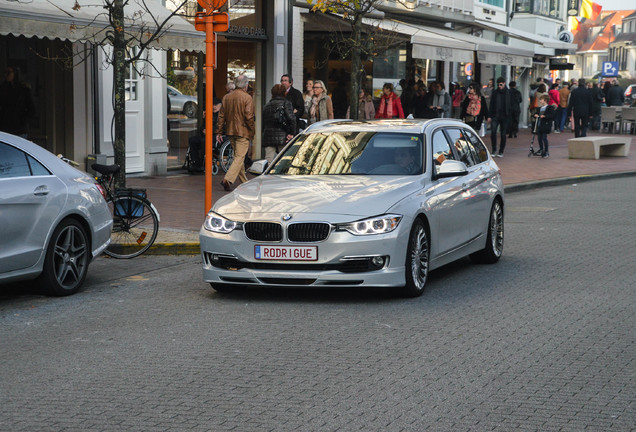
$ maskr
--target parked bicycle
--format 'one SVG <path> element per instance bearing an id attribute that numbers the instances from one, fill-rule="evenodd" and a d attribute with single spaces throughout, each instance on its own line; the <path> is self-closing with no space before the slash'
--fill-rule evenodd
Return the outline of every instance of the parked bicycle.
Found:
<path id="1" fill-rule="evenodd" d="M 91 168 L 102 175 L 96 178 L 99 185 L 103 188 L 110 211 L 113 218 L 113 225 L 110 244 L 104 253 L 114 258 L 126 259 L 136 257 L 147 251 L 155 241 L 159 228 L 159 214 L 153 204 L 148 200 L 144 189 L 115 189 L 114 184 L 115 175 L 121 170 L 118 164 L 110 165 L 93 164 Z"/>

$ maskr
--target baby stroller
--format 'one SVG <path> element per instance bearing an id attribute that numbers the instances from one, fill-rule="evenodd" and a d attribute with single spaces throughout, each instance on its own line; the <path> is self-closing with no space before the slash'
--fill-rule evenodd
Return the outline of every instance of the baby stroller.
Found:
<path id="1" fill-rule="evenodd" d="M 532 137 L 528 154 L 528 157 L 535 156 L 541 156 L 541 151 L 539 150 L 538 149 L 535 153 L 533 146 L 536 134 L 537 134 L 537 130 L 539 122 L 539 118 L 538 118 L 534 120 L 533 125 Z"/>

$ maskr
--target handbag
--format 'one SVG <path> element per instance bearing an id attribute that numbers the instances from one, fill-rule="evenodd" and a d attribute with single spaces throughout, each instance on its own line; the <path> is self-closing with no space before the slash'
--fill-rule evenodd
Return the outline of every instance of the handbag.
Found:
<path id="1" fill-rule="evenodd" d="M 484 137 L 486 134 L 486 125 L 485 123 L 486 122 L 482 123 L 479 131 L 479 135 L 480 137 Z"/>
<path id="2" fill-rule="evenodd" d="M 475 116 L 467 115 L 465 117 L 465 122 L 467 123 L 471 123 L 475 122 L 476 119 Z"/>

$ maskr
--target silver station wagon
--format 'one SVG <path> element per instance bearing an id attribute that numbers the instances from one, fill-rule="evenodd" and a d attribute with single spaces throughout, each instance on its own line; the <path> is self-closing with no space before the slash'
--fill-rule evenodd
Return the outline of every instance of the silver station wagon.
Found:
<path id="1" fill-rule="evenodd" d="M 316 123 L 294 138 L 280 153 L 263 175 L 237 187 L 232 193 L 218 200 L 208 214 L 200 233 L 204 280 L 220 291 L 245 286 L 338 287 L 389 287 L 411 297 L 422 295 L 430 271 L 465 256 L 481 263 L 496 263 L 502 255 L 504 235 L 504 192 L 499 169 L 476 132 L 462 122 L 449 119 L 428 120 L 389 120 L 367 121 L 332 120 Z"/>

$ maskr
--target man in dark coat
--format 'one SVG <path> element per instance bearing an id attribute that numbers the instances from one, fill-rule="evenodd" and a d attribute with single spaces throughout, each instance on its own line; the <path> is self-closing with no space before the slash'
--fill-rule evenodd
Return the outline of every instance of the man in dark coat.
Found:
<path id="1" fill-rule="evenodd" d="M 301 118 L 304 114 L 305 110 L 304 98 L 302 92 L 293 87 L 293 80 L 289 74 L 284 74 L 281 78 L 280 83 L 284 86 L 286 90 L 286 94 L 285 98 L 290 101 L 293 107 L 297 125 L 297 130 L 304 129 L 306 126 L 305 121 Z"/>
<path id="2" fill-rule="evenodd" d="M 505 80 L 502 76 L 497 79 L 497 88 L 491 94 L 489 110 L 489 117 L 488 122 L 491 123 L 491 135 L 492 155 L 498 157 L 503 157 L 506 144 L 506 137 L 508 126 L 512 113 L 510 93 L 505 84 Z M 497 129 L 499 128 L 501 135 L 501 141 L 499 151 L 497 154 Z"/>
<path id="3" fill-rule="evenodd" d="M 592 105 L 592 93 L 587 89 L 585 79 L 581 78 L 578 83 L 578 87 L 571 92 L 568 107 L 568 117 L 573 114 L 574 123 L 575 137 L 586 137 L 587 127 L 591 113 L 589 112 Z"/>
<path id="4" fill-rule="evenodd" d="M 609 89 L 606 102 L 606 106 L 623 106 L 625 98 L 624 97 L 624 91 L 622 87 L 621 87 L 616 79 L 613 80 L 613 86 Z"/>
<path id="5" fill-rule="evenodd" d="M 520 91 L 516 89 L 516 82 L 512 80 L 509 84 L 509 89 L 511 105 L 511 120 L 508 129 L 508 137 L 511 138 L 516 137 L 519 130 L 519 120 L 521 108 L 521 104 L 523 100 L 522 95 Z"/>

